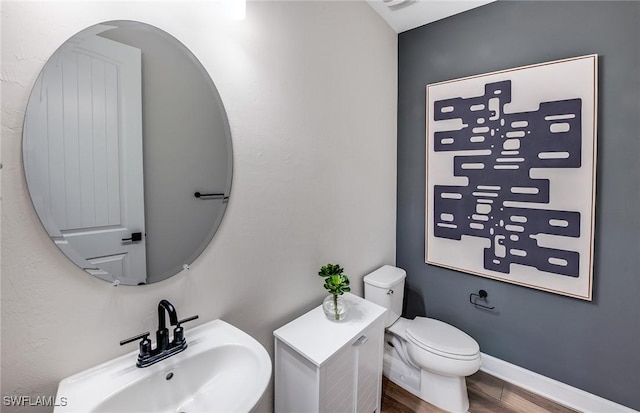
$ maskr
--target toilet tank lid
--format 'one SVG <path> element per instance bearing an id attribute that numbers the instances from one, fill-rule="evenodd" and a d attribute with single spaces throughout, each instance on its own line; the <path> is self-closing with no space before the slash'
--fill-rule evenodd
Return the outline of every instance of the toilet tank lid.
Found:
<path id="1" fill-rule="evenodd" d="M 406 271 L 400 268 L 389 265 L 385 265 L 365 276 L 363 280 L 367 284 L 382 288 L 390 288 L 401 282 L 406 276 Z"/>

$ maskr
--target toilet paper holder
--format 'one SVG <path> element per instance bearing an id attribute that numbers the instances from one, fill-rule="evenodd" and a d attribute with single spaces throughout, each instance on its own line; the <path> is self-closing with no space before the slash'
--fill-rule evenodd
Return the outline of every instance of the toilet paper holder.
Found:
<path id="1" fill-rule="evenodd" d="M 482 290 L 479 290 L 477 294 L 475 293 L 471 293 L 469 297 L 469 302 L 475 306 L 490 310 L 496 309 L 495 308 L 495 306 L 489 306 L 478 303 L 476 298 L 474 301 L 473 297 L 477 297 L 479 299 L 486 300 L 488 294 L 485 290 L 481 289 Z"/>

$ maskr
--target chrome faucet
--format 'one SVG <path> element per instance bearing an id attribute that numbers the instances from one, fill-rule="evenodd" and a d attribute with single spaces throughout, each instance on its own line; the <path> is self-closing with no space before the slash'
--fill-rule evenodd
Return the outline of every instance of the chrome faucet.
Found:
<path id="1" fill-rule="evenodd" d="M 151 332 L 146 332 L 130 338 L 121 341 L 120 346 L 140 339 L 139 347 L 140 349 L 136 365 L 141 368 L 149 366 L 180 352 L 187 348 L 187 343 L 184 337 L 183 323 L 197 319 L 198 315 L 192 316 L 178 321 L 177 313 L 173 305 L 168 300 L 164 299 L 158 303 L 158 329 L 156 332 L 156 345 L 154 349 L 148 337 Z M 166 318 L 165 313 L 168 313 L 170 325 L 175 327 L 173 333 L 173 340 L 169 341 L 169 331 L 166 325 Z"/>

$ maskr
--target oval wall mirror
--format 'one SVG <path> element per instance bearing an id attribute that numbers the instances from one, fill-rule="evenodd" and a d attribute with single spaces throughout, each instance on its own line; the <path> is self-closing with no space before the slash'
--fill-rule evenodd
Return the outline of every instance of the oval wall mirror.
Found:
<path id="1" fill-rule="evenodd" d="M 212 239 L 223 217 L 231 188 L 232 168 L 232 149 L 230 129 L 222 102 L 214 84 L 204 67 L 184 45 L 166 32 L 144 23 L 129 21 L 111 21 L 92 26 L 71 37 L 47 61 L 36 82 L 27 105 L 23 135 L 23 157 L 26 179 L 32 202 L 45 229 L 62 252 L 83 270 L 106 281 L 127 285 L 141 285 L 160 281 L 175 275 L 197 258 Z"/>

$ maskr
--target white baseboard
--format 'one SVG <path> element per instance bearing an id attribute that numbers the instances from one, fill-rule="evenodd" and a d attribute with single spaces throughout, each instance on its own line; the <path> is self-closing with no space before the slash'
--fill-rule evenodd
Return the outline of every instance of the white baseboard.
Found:
<path id="1" fill-rule="evenodd" d="M 481 353 L 482 363 L 480 370 L 484 372 L 563 405 L 581 412 L 590 413 L 640 413 L 640 412 L 560 382 L 486 354 Z"/>

